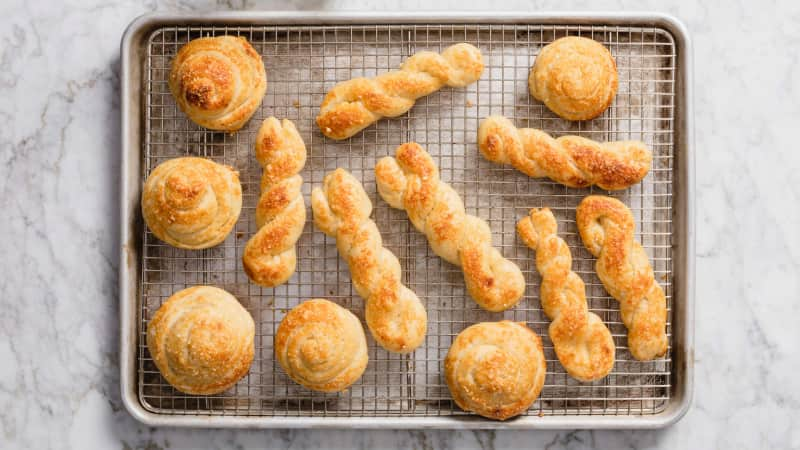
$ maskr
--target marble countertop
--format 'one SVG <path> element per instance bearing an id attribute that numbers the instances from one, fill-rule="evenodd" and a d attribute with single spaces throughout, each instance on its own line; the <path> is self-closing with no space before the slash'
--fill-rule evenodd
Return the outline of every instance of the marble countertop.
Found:
<path id="1" fill-rule="evenodd" d="M 656 431 L 539 431 L 535 432 L 403 431 L 254 431 L 159 429 L 139 425 L 122 407 L 119 392 L 118 290 L 119 42 L 124 28 L 134 17 L 149 11 L 204 11 L 229 8 L 359 10 L 383 9 L 383 3 L 372 0 L 312 0 L 307 2 L 75 0 L 67 2 L 12 0 L 0 4 L 0 118 L 0 208 L 3 212 L 0 247 L 0 448 L 229 448 L 272 447 L 306 449 L 337 447 L 478 448 L 544 447 L 549 448 L 800 448 L 800 380 L 799 327 L 800 223 L 800 151 L 793 149 L 800 115 L 800 2 L 779 0 L 767 6 L 750 6 L 746 2 L 669 0 L 655 1 L 511 1 L 491 8 L 515 10 L 649 10 L 673 13 L 687 24 L 695 44 L 697 252 L 696 348 L 694 405 L 685 417 L 673 427 Z M 486 2 L 407 0 L 401 4 L 386 2 L 389 9 L 486 9 Z"/>

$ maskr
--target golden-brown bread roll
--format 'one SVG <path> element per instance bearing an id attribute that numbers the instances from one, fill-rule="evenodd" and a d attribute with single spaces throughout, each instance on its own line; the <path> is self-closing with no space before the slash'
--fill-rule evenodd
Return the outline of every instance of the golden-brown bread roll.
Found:
<path id="1" fill-rule="evenodd" d="M 512 262 L 504 258 L 497 249 L 492 246 L 491 230 L 484 220 L 466 213 L 462 200 L 452 187 L 440 180 L 438 169 L 430 155 L 415 142 L 402 144 L 397 150 L 395 157 L 383 157 L 375 167 L 377 187 L 381 197 L 392 207 L 405 210 L 415 228 L 425 234 L 434 252 L 447 261 L 462 268 L 467 289 L 475 301 L 484 309 L 495 312 L 506 310 L 516 305 L 524 293 L 525 281 L 520 269 Z"/>
<path id="2" fill-rule="evenodd" d="M 259 107 L 266 90 L 266 75 L 262 59 L 245 38 L 233 36 L 195 38 L 180 49 L 172 62 L 168 83 L 178 106 L 196 124 L 209 129 L 223 131 L 236 131 L 244 125 Z"/>
<path id="3" fill-rule="evenodd" d="M 247 373 L 254 356 L 254 322 L 251 316 L 230 293 L 212 286 L 196 286 L 176 292 L 158 309 L 147 327 L 147 346 L 154 362 L 166 381 L 180 391 L 188 394 L 207 395 L 223 392 L 232 386 Z"/>
<path id="4" fill-rule="evenodd" d="M 309 389 L 325 392 L 336 392 L 343 391 L 359 379 L 365 370 L 368 360 L 366 339 L 362 326 L 357 317 L 347 310 L 332 302 L 322 299 L 313 299 L 304 302 L 291 310 L 282 320 L 275 335 L 274 350 L 277 361 L 292 380 Z"/>
<path id="5" fill-rule="evenodd" d="M 349 138 L 383 117 L 396 117 L 408 111 L 418 98 L 431 94 L 446 85 L 452 87 L 464 87 L 478 80 L 484 68 L 481 51 L 470 44 L 460 43 L 446 48 L 441 54 L 429 51 L 422 51 L 413 55 L 402 64 L 400 70 L 387 72 L 374 78 L 356 78 L 338 83 L 326 95 L 321 105 L 317 123 L 324 135 L 336 140 Z"/>
<path id="6" fill-rule="evenodd" d="M 157 166 L 144 183 L 142 197 L 142 210 L 144 221 L 157 238 L 175 247 L 187 249 L 203 249 L 212 247 L 224 241 L 237 221 L 241 211 L 242 199 L 242 189 L 237 172 L 228 166 L 218 164 L 208 159 L 195 157 L 182 157 L 169 160 Z"/>
<path id="7" fill-rule="evenodd" d="M 546 363 L 540 338 L 522 323 L 507 321 L 478 323 L 463 330 L 452 343 L 444 362 L 445 379 L 454 401 L 460 408 L 491 419 L 504 420 L 525 412 L 539 396 L 544 383 L 546 372 Z"/>
<path id="8" fill-rule="evenodd" d="M 306 211 L 301 189 L 303 180 L 299 173 L 306 161 L 306 149 L 303 141 L 293 123 L 285 118 L 282 122 L 271 116 L 263 122 L 256 138 L 256 158 L 262 167 L 261 194 L 256 210 L 256 222 L 259 229 L 256 233 L 246 244 L 242 258 L 245 271 L 249 278 L 255 283 L 263 286 L 274 287 L 287 281 L 296 270 L 296 250 L 295 245 L 303 230 L 306 218 Z"/>
<path id="9" fill-rule="evenodd" d="M 542 102 L 551 110 L 564 119 L 574 121 L 592 119 L 602 114 L 611 104 L 616 94 L 618 86 L 618 76 L 615 61 L 608 49 L 601 44 L 591 39 L 573 36 L 558 39 L 544 47 L 536 59 L 530 73 L 528 82 L 531 95 Z"/>
<path id="10" fill-rule="evenodd" d="M 327 235 L 335 238 L 340 255 L 348 264 L 355 289 L 365 301 L 365 316 L 367 324 L 375 340 L 388 351 L 399 353 L 411 352 L 423 343 L 427 327 L 427 313 L 419 298 L 401 282 L 401 268 L 397 257 L 382 245 L 382 239 L 375 223 L 369 218 L 372 210 L 372 205 L 360 182 L 342 168 L 325 175 L 322 188 L 317 187 L 312 190 L 312 206 L 315 224 Z"/>
<path id="11" fill-rule="evenodd" d="M 558 359 L 571 376 L 583 382 L 589 382 L 603 378 L 612 370 L 615 359 L 615 346 L 611 333 L 599 316 L 589 311 L 586 300 L 584 283 L 578 275 L 571 270 L 572 256 L 567 243 L 557 235 L 557 222 L 549 208 L 531 210 L 530 215 L 520 220 L 517 224 L 518 233 L 527 246 L 536 251 L 536 266 L 542 278 L 540 292 L 541 305 L 545 313 L 552 321 L 548 331 Z"/>
<path id="12" fill-rule="evenodd" d="M 622 320 L 628 330 L 628 348 L 636 360 L 650 360 L 663 356 L 668 348 L 668 339 L 665 331 L 667 311 L 664 291 L 657 283 L 646 253 L 640 244 L 634 240 L 635 222 L 632 212 L 619 200 L 604 196 L 592 195 L 583 199 L 577 209 L 577 226 L 584 245 L 597 258 L 596 269 L 599 278 L 610 295 L 619 301 Z"/>
<path id="13" fill-rule="evenodd" d="M 511 165 L 532 178 L 546 177 L 565 186 L 577 188 L 595 185 L 607 190 L 616 190 L 625 189 L 641 181 L 648 174 L 652 160 L 652 153 L 643 142 L 635 141 L 620 141 L 601 143 L 577 136 L 563 136 L 555 139 L 541 130 L 526 128 L 516 128 L 508 118 L 500 116 L 489 116 L 481 122 L 478 133 L 478 146 L 485 158 L 493 162 Z"/>

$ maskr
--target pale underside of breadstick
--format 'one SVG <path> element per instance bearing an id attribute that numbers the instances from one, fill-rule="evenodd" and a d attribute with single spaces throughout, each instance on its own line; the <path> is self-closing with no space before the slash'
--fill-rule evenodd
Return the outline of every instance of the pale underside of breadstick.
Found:
<path id="1" fill-rule="evenodd" d="M 447 261 L 462 268 L 468 292 L 483 309 L 495 312 L 506 310 L 516 305 L 524 293 L 525 281 L 520 269 L 512 262 L 504 258 L 497 249 L 492 246 L 491 231 L 487 223 L 478 217 L 466 214 L 462 200 L 450 186 L 439 179 L 438 169 L 430 155 L 419 144 L 411 142 L 398 147 L 395 158 L 387 157 L 380 160 L 375 167 L 376 179 L 380 195 L 392 207 L 405 210 L 416 229 L 425 234 L 434 252 Z"/>
<path id="2" fill-rule="evenodd" d="M 643 142 L 635 141 L 618 141 L 602 143 L 578 136 L 565 136 L 554 138 L 543 131 L 530 128 L 516 128 L 508 118 L 500 116 L 489 116 L 480 123 L 478 134 L 479 149 L 486 159 L 501 164 L 511 165 L 532 178 L 546 177 L 556 182 L 572 188 L 586 187 L 594 185 L 607 190 L 621 190 L 640 182 L 649 172 L 652 161 L 652 153 Z"/>
<path id="3" fill-rule="evenodd" d="M 476 81 L 480 76 L 484 67 L 481 52 L 474 46 L 464 43 L 458 43 L 447 48 L 440 54 L 429 51 L 422 51 L 413 55 L 404 62 L 398 70 L 385 73 L 373 78 L 357 78 L 342 82 L 333 87 L 326 95 L 321 105 L 319 114 L 316 120 L 323 134 L 332 139 L 345 139 L 351 137 L 383 117 L 396 117 L 408 111 L 420 97 L 426 96 L 446 86 L 455 87 L 464 87 Z"/>
<path id="4" fill-rule="evenodd" d="M 382 239 L 376 225 L 370 218 L 372 205 L 360 182 L 343 169 L 337 169 L 325 176 L 322 187 L 315 187 L 312 192 L 312 208 L 314 215 L 314 224 L 327 235 L 335 238 L 340 255 L 348 263 L 354 287 L 361 297 L 365 299 L 365 316 L 368 327 L 376 341 L 388 351 L 408 354 L 424 342 L 427 326 L 427 314 L 419 298 L 401 282 L 401 266 L 396 256 L 382 245 Z"/>

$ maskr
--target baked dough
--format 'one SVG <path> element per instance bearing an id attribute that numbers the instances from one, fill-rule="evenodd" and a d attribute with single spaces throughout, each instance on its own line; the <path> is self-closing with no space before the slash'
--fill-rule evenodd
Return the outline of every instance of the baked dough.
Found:
<path id="1" fill-rule="evenodd" d="M 563 136 L 555 139 L 541 130 L 526 128 L 516 128 L 508 118 L 500 116 L 489 116 L 481 122 L 478 133 L 478 146 L 485 158 L 493 162 L 511 165 L 532 178 L 547 177 L 556 182 L 569 187 L 578 188 L 596 185 L 605 190 L 616 190 L 625 189 L 641 181 L 648 174 L 652 160 L 652 153 L 643 142 L 635 141 L 618 141 L 602 143 L 578 136 Z"/>
<path id="2" fill-rule="evenodd" d="M 528 82 L 531 95 L 542 102 L 557 115 L 567 120 L 575 121 L 592 119 L 602 114 L 611 104 L 616 94 L 618 86 L 618 76 L 615 61 L 608 49 L 601 44 L 591 39 L 573 36 L 558 39 L 544 47 L 536 59 L 530 73 Z"/>
<path id="3" fill-rule="evenodd" d="M 464 87 L 478 80 L 484 68 L 482 56 L 479 49 L 469 44 L 459 43 L 446 48 L 441 54 L 429 51 L 422 51 L 413 55 L 402 64 L 400 70 L 387 72 L 374 78 L 356 78 L 339 83 L 328 92 L 322 102 L 316 122 L 325 136 L 337 140 L 349 138 L 383 117 L 396 117 L 408 111 L 418 98 L 431 94 L 446 85 L 452 87 Z"/>
<path id="4" fill-rule="evenodd" d="M 567 243 L 557 235 L 557 220 L 548 208 L 531 210 L 529 215 L 517 223 L 518 233 L 527 246 L 536 251 L 536 266 L 542 278 L 540 292 L 540 297 L 543 310 L 552 323 L 549 328 L 549 334 L 559 361 L 571 376 L 583 382 L 589 382 L 603 378 L 612 370 L 615 359 L 615 346 L 611 333 L 599 316 L 589 311 L 586 300 L 584 283 L 578 275 L 571 270 L 572 256 Z"/>
<path id="5" fill-rule="evenodd" d="M 306 218 L 306 211 L 301 189 L 303 180 L 299 173 L 306 161 L 306 149 L 303 141 L 293 123 L 285 118 L 281 123 L 273 116 L 263 122 L 256 138 L 256 158 L 262 167 L 261 194 L 256 210 L 256 222 L 259 230 L 246 244 L 242 258 L 245 272 L 253 282 L 262 286 L 272 287 L 285 283 L 296 270 L 296 249 L 295 245 L 303 230 Z"/>
<path id="6" fill-rule="evenodd" d="M 388 351 L 399 353 L 408 353 L 420 346 L 424 340 L 427 327 L 427 313 L 419 298 L 401 282 L 401 268 L 397 257 L 382 245 L 382 239 L 375 223 L 369 218 L 372 210 L 372 205 L 360 182 L 342 168 L 325 175 L 322 188 L 317 187 L 312 190 L 312 205 L 315 225 L 327 235 L 335 238 L 340 255 L 348 263 L 354 287 L 361 297 L 365 299 L 365 316 L 367 324 L 375 340 Z"/>
<path id="7" fill-rule="evenodd" d="M 144 221 L 157 238 L 175 247 L 186 249 L 203 249 L 212 247 L 224 241 L 237 221 L 241 211 L 242 199 L 242 189 L 237 172 L 228 166 L 218 164 L 208 159 L 195 157 L 182 157 L 169 160 L 157 166 L 151 173 L 144 183 L 142 198 L 142 210 Z"/>
<path id="8" fill-rule="evenodd" d="M 147 327 L 147 346 L 155 364 L 167 382 L 180 391 L 188 394 L 207 395 L 223 392 L 232 386 L 247 373 L 254 356 L 254 322 L 251 316 L 230 293 L 212 286 L 195 286 L 176 292 L 158 309 Z"/>
<path id="9" fill-rule="evenodd" d="M 504 258 L 498 250 L 492 246 L 491 230 L 486 222 L 478 217 L 466 214 L 462 200 L 453 188 L 440 180 L 438 169 L 430 155 L 416 143 L 412 142 L 399 145 L 395 157 L 385 157 L 379 160 L 375 168 L 377 187 L 382 198 L 393 208 L 405 210 L 415 228 L 425 234 L 434 252 L 447 261 L 462 268 L 467 289 L 475 301 L 484 309 L 495 312 L 503 311 L 516 305 L 524 293 L 525 281 L 520 269 L 512 262 Z"/>
<path id="10" fill-rule="evenodd" d="M 309 389 L 325 392 L 337 392 L 345 390 L 361 377 L 368 363 L 367 344 L 362 326 L 357 317 L 347 310 L 332 302 L 322 299 L 313 299 L 304 302 L 291 310 L 282 320 L 275 335 L 274 349 L 276 359 L 289 377 L 297 383 Z"/>
<path id="11" fill-rule="evenodd" d="M 209 129 L 223 131 L 236 131 L 244 125 L 259 107 L 266 90 L 266 75 L 262 59 L 245 38 L 233 36 L 195 38 L 180 49 L 172 62 L 169 78 L 169 86 L 178 106 L 196 124 Z"/>
<path id="12" fill-rule="evenodd" d="M 491 419 L 504 420 L 525 412 L 539 396 L 544 383 L 546 372 L 546 363 L 540 338 L 522 323 L 502 321 L 478 323 L 467 328 L 458 335 L 450 347 L 444 363 L 445 379 L 454 401 L 460 408 Z"/>
<path id="13" fill-rule="evenodd" d="M 599 278 L 610 295 L 619 301 L 622 320 L 628 330 L 628 347 L 633 357 L 639 360 L 650 360 L 663 356 L 668 348 L 668 340 L 665 329 L 667 315 L 665 293 L 655 280 L 654 273 L 644 249 L 634 238 L 635 224 L 633 214 L 621 201 L 609 197 L 594 195 L 583 199 L 577 209 L 577 226 L 584 245 L 597 258 L 596 269 Z"/>

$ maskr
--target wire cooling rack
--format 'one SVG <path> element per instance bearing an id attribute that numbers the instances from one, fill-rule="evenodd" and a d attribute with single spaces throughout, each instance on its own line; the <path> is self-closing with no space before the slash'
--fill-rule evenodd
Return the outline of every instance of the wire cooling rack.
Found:
<path id="1" fill-rule="evenodd" d="M 144 230 L 138 330 L 138 396 L 145 409 L 161 414 L 275 416 L 440 416 L 466 414 L 453 404 L 442 375 L 442 362 L 455 335 L 472 323 L 507 319 L 524 322 L 542 337 L 548 367 L 544 390 L 527 415 L 654 415 L 666 409 L 671 393 L 672 346 L 663 359 L 642 363 L 631 358 L 616 301 L 607 295 L 593 269 L 595 260 L 581 244 L 575 225 L 575 208 L 582 198 L 600 189 L 570 189 L 543 179 L 531 179 L 511 168 L 493 164 L 481 158 L 475 142 L 479 120 L 491 114 L 503 114 L 520 127 L 536 127 L 557 135 L 575 134 L 598 140 L 640 139 L 654 151 L 653 167 L 643 182 L 625 191 L 610 193 L 632 208 L 637 221 L 637 236 L 649 255 L 659 283 L 665 288 L 669 313 L 667 332 L 672 344 L 673 256 L 671 247 L 672 229 L 676 50 L 672 34 L 658 27 L 533 25 L 406 25 L 372 26 L 245 26 L 171 27 L 155 29 L 146 42 L 142 89 L 145 106 L 143 179 L 162 161 L 184 155 L 204 156 L 238 169 L 243 185 L 243 211 L 234 231 L 222 245 L 204 251 L 185 251 L 168 246 Z M 254 212 L 258 197 L 261 171 L 253 153 L 255 135 L 262 120 L 270 115 L 294 120 L 309 150 L 302 189 L 308 203 L 311 187 L 320 185 L 326 172 L 342 166 L 362 181 L 375 206 L 373 215 L 386 245 L 401 259 L 404 281 L 424 301 L 430 318 L 425 343 L 411 355 L 388 354 L 369 338 L 369 365 L 362 379 L 342 394 L 324 394 L 303 389 L 287 378 L 273 358 L 273 333 L 287 311 L 307 298 L 325 297 L 355 312 L 363 321 L 363 300 L 353 291 L 346 264 L 339 258 L 334 241 L 317 230 L 309 220 L 298 243 L 298 270 L 288 283 L 270 290 L 250 283 L 239 262 L 245 243 L 256 231 Z M 440 168 L 442 179 L 451 184 L 464 200 L 467 212 L 489 221 L 495 245 L 522 269 L 528 285 L 520 305 L 501 314 L 482 311 L 466 293 L 461 271 L 433 254 L 422 234 L 413 229 L 404 212 L 391 209 L 377 196 L 373 169 L 377 158 L 393 154 L 399 143 L 414 140 L 430 151 Z M 256 322 L 255 357 L 249 374 L 230 390 L 215 396 L 187 396 L 170 387 L 158 372 L 145 345 L 146 325 L 162 302 L 179 289 L 198 284 L 216 285 L 233 293 L 252 314 Z M 610 376 L 593 383 L 580 383 L 567 376 L 554 353 L 538 297 L 540 278 L 535 269 L 534 256 L 515 236 L 515 223 L 533 207 L 551 207 L 573 255 L 573 268 L 586 283 L 588 304 L 609 326 L 617 347 L 617 360 Z M 468 42 L 481 48 L 487 68 L 479 81 L 464 89 L 444 89 L 420 100 L 406 116 L 381 121 L 348 140 L 337 142 L 324 138 L 313 122 L 324 95 L 336 82 L 396 69 L 406 57 L 422 49 L 438 51 L 456 42 Z M 264 59 L 268 78 L 267 94 L 259 110 L 245 128 L 233 135 L 205 130 L 191 123 L 176 106 L 166 84 L 171 60 L 182 45 L 199 36 L 236 34 L 247 38 Z M 529 69 L 543 46 L 565 35 L 580 35 L 600 41 L 611 50 L 619 69 L 619 92 L 613 104 L 600 118 L 586 122 L 564 122 L 530 96 L 526 85 Z"/>

